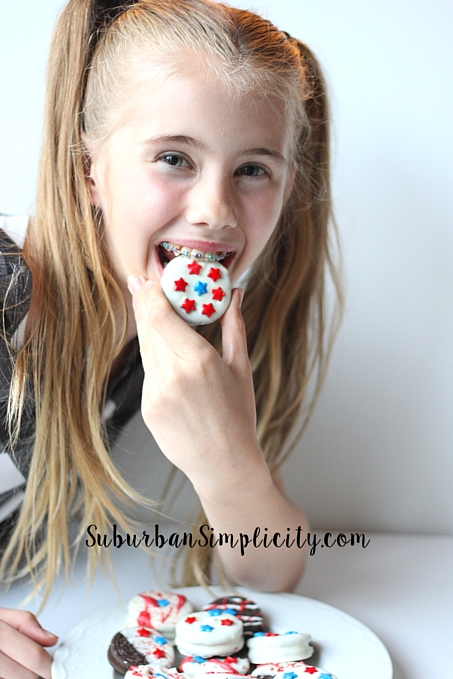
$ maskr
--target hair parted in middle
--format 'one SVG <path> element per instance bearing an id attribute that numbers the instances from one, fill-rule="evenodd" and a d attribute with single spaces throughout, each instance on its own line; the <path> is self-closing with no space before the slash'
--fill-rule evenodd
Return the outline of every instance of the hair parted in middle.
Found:
<path id="1" fill-rule="evenodd" d="M 99 424 L 110 367 L 121 346 L 115 311 L 122 309 L 125 328 L 128 314 L 100 236 L 99 221 L 103 217 L 92 207 L 86 181 L 89 162 L 83 140 L 102 147 L 126 114 L 135 86 L 153 70 L 157 78 L 201 68 L 238 97 L 251 92 L 279 103 L 292 140 L 292 157 L 296 170 L 293 188 L 269 242 L 248 273 L 243 310 L 256 396 L 259 440 L 271 470 L 279 467 L 305 425 L 322 382 L 338 315 L 327 314 L 326 289 L 330 279 L 341 309 L 341 291 L 335 258 L 336 228 L 332 218 L 329 165 L 329 126 L 326 88 L 318 62 L 308 47 L 255 14 L 208 0 L 143 0 L 119 3 L 70 0 L 59 19 L 54 35 L 49 65 L 45 135 L 41 159 L 36 215 L 29 228 L 23 252 L 40 280 L 46 279 L 32 299 L 33 326 L 15 364 L 16 395 L 26 373 L 31 376 L 37 402 L 37 433 L 33 463 L 21 517 L 4 559 L 14 570 L 24 553 L 32 569 L 43 568 L 38 586 L 51 583 L 58 566 L 70 562 L 66 520 L 76 507 L 81 513 L 83 527 L 96 522 L 99 532 L 106 532 L 112 516 L 119 525 L 125 524 L 111 497 L 138 498 L 120 476 L 107 454 L 105 432 Z M 182 584 L 205 584 L 209 579 L 212 550 L 187 550 Z M 215 347 L 220 347 L 219 323 L 199 330 Z M 11 421 L 20 416 L 21 401 L 13 397 L 10 405 Z M 34 542 L 39 530 L 46 530 L 46 543 L 34 551 Z M 64 500 L 69 478 L 73 479 L 68 500 Z M 94 549 L 89 552 L 93 567 L 96 553 Z M 196 521 L 207 523 L 202 513 Z M 82 541 L 83 528 L 76 542 Z"/>

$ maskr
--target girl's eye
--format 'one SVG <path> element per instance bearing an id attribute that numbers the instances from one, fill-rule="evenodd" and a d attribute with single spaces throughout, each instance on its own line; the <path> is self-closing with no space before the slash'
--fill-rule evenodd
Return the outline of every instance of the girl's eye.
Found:
<path id="1" fill-rule="evenodd" d="M 251 163 L 241 167 L 237 170 L 237 174 L 248 177 L 255 177 L 268 175 L 268 173 L 262 166 L 255 164 Z"/>
<path id="2" fill-rule="evenodd" d="M 172 167 L 181 168 L 191 167 L 189 163 L 182 155 L 175 153 L 166 153 L 159 156 L 157 159 Z"/>

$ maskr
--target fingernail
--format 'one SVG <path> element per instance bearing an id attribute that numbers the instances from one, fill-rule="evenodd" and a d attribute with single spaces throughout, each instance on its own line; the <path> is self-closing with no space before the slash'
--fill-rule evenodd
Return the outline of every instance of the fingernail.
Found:
<path id="1" fill-rule="evenodd" d="M 54 638 L 58 638 L 57 635 L 54 634 L 49 631 L 46 630 L 42 628 L 43 633 L 47 636 L 50 637 Z"/>
<path id="2" fill-rule="evenodd" d="M 138 290 L 142 287 L 142 281 L 140 277 L 135 275 L 129 275 L 127 279 L 127 284 L 129 289 L 132 293 Z"/>

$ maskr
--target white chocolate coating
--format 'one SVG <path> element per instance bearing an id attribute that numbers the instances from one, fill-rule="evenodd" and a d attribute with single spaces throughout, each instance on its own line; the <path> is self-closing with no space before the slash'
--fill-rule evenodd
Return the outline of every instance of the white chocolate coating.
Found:
<path id="1" fill-rule="evenodd" d="M 205 658 L 230 655 L 241 649 L 244 644 L 243 629 L 242 622 L 235 616 L 217 611 L 201 611 L 190 614 L 177 623 L 175 642 L 180 654 L 187 656 L 199 656 Z"/>
<path id="2" fill-rule="evenodd" d="M 248 656 L 251 662 L 255 664 L 276 663 L 287 661 L 291 661 L 302 660 L 309 657 L 313 654 L 313 648 L 309 645 L 310 635 L 298 632 L 287 632 L 283 634 L 263 633 L 256 633 L 247 643 L 249 651 Z"/>
<path id="3" fill-rule="evenodd" d="M 246 675 L 250 667 L 250 663 L 248 658 L 230 657 L 214 658 L 214 657 L 206 659 L 196 656 L 190 656 L 183 659 L 179 668 L 186 679 L 192 679 L 206 673 L 210 674 L 215 673 L 241 675 Z"/>
<path id="4" fill-rule="evenodd" d="M 220 318 L 228 308 L 231 298 L 231 283 L 227 269 L 218 262 L 210 262 L 198 261 L 182 256 L 177 256 L 166 265 L 161 278 L 161 285 L 165 295 L 178 315 L 192 325 L 203 325 L 211 323 Z"/>
<path id="5" fill-rule="evenodd" d="M 333 674 L 326 672 L 321 669 L 314 666 L 305 665 L 305 670 L 303 667 L 297 668 L 290 668 L 277 674 L 274 679 L 308 679 L 308 677 L 315 679 L 337 679 Z"/>
<path id="6" fill-rule="evenodd" d="M 149 665 L 140 665 L 138 666 L 131 666 L 124 676 L 124 679 L 147 679 L 153 677 L 156 679 L 183 679 L 183 675 L 178 672 L 175 667 L 167 670 L 156 669 L 156 667 Z"/>
<path id="7" fill-rule="evenodd" d="M 251 673 L 252 676 L 257 677 L 264 676 L 269 677 L 267 676 L 275 677 L 275 675 L 281 672 L 288 672 L 294 669 L 294 671 L 299 670 L 303 672 L 305 667 L 308 666 L 304 662 L 300 661 L 285 661 L 287 662 L 271 663 L 257 665 Z"/>

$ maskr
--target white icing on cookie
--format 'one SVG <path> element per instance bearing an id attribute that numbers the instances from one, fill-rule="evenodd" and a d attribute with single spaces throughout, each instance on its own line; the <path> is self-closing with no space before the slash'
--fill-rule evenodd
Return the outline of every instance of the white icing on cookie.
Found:
<path id="1" fill-rule="evenodd" d="M 200 656 L 205 658 L 230 655 L 241 649 L 244 644 L 243 629 L 242 623 L 236 616 L 216 611 L 202 611 L 193 613 L 181 620 L 177 623 L 175 643 L 180 653 L 187 656 Z"/>
<path id="2" fill-rule="evenodd" d="M 154 669 L 169 668 L 174 664 L 175 656 L 173 647 L 166 638 L 145 627 L 124 627 L 120 632 L 134 648 L 144 656 L 149 664 L 154 666 Z"/>
<path id="3" fill-rule="evenodd" d="M 179 667 L 180 670 L 186 679 L 193 679 L 201 674 L 210 673 L 208 674 L 216 673 L 240 675 L 246 675 L 250 667 L 250 663 L 248 658 L 241 658 L 229 656 L 220 658 L 213 658 L 206 659 L 199 656 L 190 656 L 183 659 Z"/>
<path id="4" fill-rule="evenodd" d="M 337 679 L 334 675 L 314 666 L 305 665 L 305 667 L 295 668 L 288 668 L 287 670 L 277 673 L 274 679 Z"/>
<path id="5" fill-rule="evenodd" d="M 302 660 L 309 657 L 313 654 L 313 649 L 309 643 L 311 637 L 307 634 L 292 631 L 281 634 L 257 632 L 247 642 L 249 651 L 248 656 L 251 662 L 255 664 L 276 663 L 287 661 Z"/>
<path id="6" fill-rule="evenodd" d="M 153 677 L 156 679 L 183 679 L 183 675 L 178 672 L 174 667 L 167 670 L 162 670 L 150 665 L 141 665 L 137 666 L 131 666 L 124 676 L 124 679 L 147 679 Z"/>
<path id="7" fill-rule="evenodd" d="M 231 297 L 231 284 L 228 271 L 220 262 L 211 262 L 197 261 L 181 255 L 173 259 L 166 265 L 161 278 L 161 285 L 165 295 L 176 312 L 191 325 L 202 325 L 211 323 L 220 318 L 228 308 Z"/>
<path id="8" fill-rule="evenodd" d="M 132 598 L 128 605 L 128 613 L 126 622 L 126 626 L 141 626 L 153 629 L 159 632 L 169 640 L 170 642 L 174 640 L 175 626 L 179 619 L 191 612 L 193 608 L 184 595 L 168 591 L 151 590 L 139 594 Z"/>
<path id="9" fill-rule="evenodd" d="M 269 676 L 273 677 L 280 672 L 290 671 L 290 670 L 295 668 L 303 671 L 306 666 L 305 662 L 299 661 L 289 661 L 285 662 L 273 663 L 261 664 L 257 665 L 250 675 L 257 677 L 264 676 L 268 677 Z"/>

